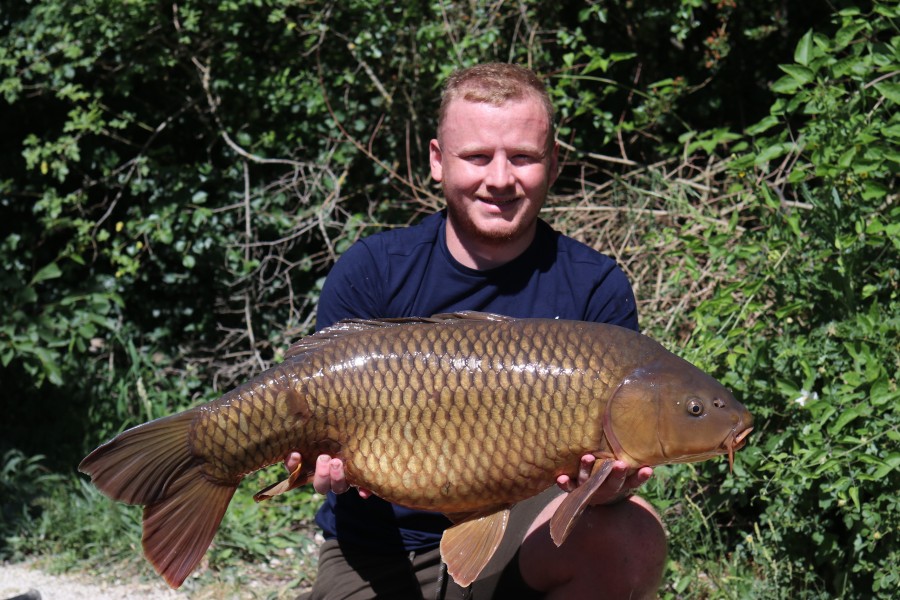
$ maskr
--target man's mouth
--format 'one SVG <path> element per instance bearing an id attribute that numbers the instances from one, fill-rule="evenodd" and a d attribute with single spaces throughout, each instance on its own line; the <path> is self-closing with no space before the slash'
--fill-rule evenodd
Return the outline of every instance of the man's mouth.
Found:
<path id="1" fill-rule="evenodd" d="M 479 197 L 475 199 L 482 203 L 491 205 L 499 207 L 504 207 L 509 206 L 517 202 L 521 198 L 517 196 L 515 197 Z"/>

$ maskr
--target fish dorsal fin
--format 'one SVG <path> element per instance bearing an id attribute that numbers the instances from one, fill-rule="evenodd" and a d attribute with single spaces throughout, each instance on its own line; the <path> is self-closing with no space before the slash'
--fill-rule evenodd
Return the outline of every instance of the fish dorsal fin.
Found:
<path id="1" fill-rule="evenodd" d="M 499 314 L 475 311 L 458 311 L 458 312 L 434 314 L 427 320 L 430 322 L 439 322 L 457 320 L 495 321 L 495 322 L 516 320 L 515 318 Z"/>
<path id="2" fill-rule="evenodd" d="M 384 320 L 347 319 L 338 322 L 333 325 L 301 339 L 289 347 L 285 354 L 285 359 L 297 356 L 326 344 L 336 339 L 374 329 L 391 325 Z"/>
<path id="3" fill-rule="evenodd" d="M 361 332 L 397 326 L 401 325 L 446 323 L 452 321 L 474 320 L 481 321 L 499 321 L 512 320 L 512 318 L 497 314 L 472 311 L 462 311 L 460 312 L 436 314 L 430 317 L 413 317 L 366 319 L 345 319 L 300 340 L 291 346 L 285 353 L 285 359 L 299 355 L 339 338 L 356 334 Z"/>
<path id="4" fill-rule="evenodd" d="M 595 462 L 588 480 L 567 495 L 550 519 L 550 529 L 551 537 L 556 546 L 560 546 L 570 534 L 575 522 L 587 506 L 592 496 L 609 475 L 613 464 L 613 459 L 607 459 Z"/>
<path id="5" fill-rule="evenodd" d="M 508 524 L 510 509 L 506 508 L 468 521 L 462 522 L 444 531 L 440 546 L 442 560 L 447 564 L 448 572 L 459 585 L 466 587 L 475 580 L 487 564 L 499 545 Z"/>

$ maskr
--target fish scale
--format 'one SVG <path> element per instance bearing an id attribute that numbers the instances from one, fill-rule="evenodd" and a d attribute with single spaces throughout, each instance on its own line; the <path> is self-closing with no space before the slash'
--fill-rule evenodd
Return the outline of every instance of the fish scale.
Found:
<path id="1" fill-rule="evenodd" d="M 343 322 L 299 342 L 288 351 L 286 360 L 212 402 L 132 428 L 96 449 L 80 465 L 101 491 L 114 498 L 144 506 L 144 553 L 172 586 L 177 587 L 202 559 L 237 485 L 246 474 L 282 460 L 291 451 L 299 451 L 305 460 L 289 479 L 256 495 L 263 499 L 305 483 L 314 472 L 316 455 L 327 454 L 343 459 L 347 481 L 404 506 L 451 513 L 460 524 L 446 532 L 441 548 L 453 576 L 462 583 L 474 579 L 500 539 L 508 507 L 547 488 L 562 474 L 575 479 L 583 454 L 600 457 L 604 466 L 564 501 L 550 523 L 554 539 L 560 544 L 608 470 L 606 466 L 614 457 L 634 467 L 707 458 L 738 449 L 749 431 L 750 415 L 718 382 L 641 334 L 612 325 L 547 319 L 519 319 L 470 313 L 422 319 Z M 705 408 L 701 416 L 684 408 L 699 401 Z"/>

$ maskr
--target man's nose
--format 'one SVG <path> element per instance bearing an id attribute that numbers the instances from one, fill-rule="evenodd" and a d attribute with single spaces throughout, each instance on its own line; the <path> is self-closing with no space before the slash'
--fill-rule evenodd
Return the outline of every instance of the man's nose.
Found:
<path id="1" fill-rule="evenodd" d="M 506 156 L 501 154 L 495 154 L 487 169 L 487 173 L 485 177 L 485 184 L 490 187 L 502 188 L 514 185 L 514 179 L 511 166 Z"/>

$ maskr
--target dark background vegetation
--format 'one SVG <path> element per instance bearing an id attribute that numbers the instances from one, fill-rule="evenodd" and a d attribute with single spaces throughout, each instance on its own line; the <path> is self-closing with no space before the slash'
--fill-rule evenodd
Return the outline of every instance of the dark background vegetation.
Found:
<path id="1" fill-rule="evenodd" d="M 126 427 L 208 400 L 279 360 L 289 343 L 310 331 L 320 286 L 335 258 L 359 237 L 408 223 L 442 204 L 427 174 L 427 142 L 432 135 L 441 81 L 454 68 L 487 60 L 519 61 L 545 76 L 557 106 L 564 170 L 544 214 L 555 226 L 617 258 L 635 283 L 644 331 L 725 381 L 756 415 L 758 426 L 731 475 L 722 461 L 659 468 L 648 492 L 665 517 L 672 545 L 663 598 L 888 598 L 900 582 L 900 501 L 898 300 L 900 217 L 896 193 L 900 34 L 897 1 L 678 0 L 404 2 L 265 0 L 154 2 L 0 0 L 0 299 L 0 407 L 0 557 L 54 556 L 58 565 L 89 568 L 135 558 L 139 511 L 109 504 L 74 474 L 77 463 L 91 448 Z M 262 510 L 240 493 L 210 554 L 211 572 L 247 578 L 228 566 L 294 556 L 284 587 L 302 585 L 311 567 L 289 552 L 309 544 L 308 517 L 317 500 L 306 492 Z"/>

